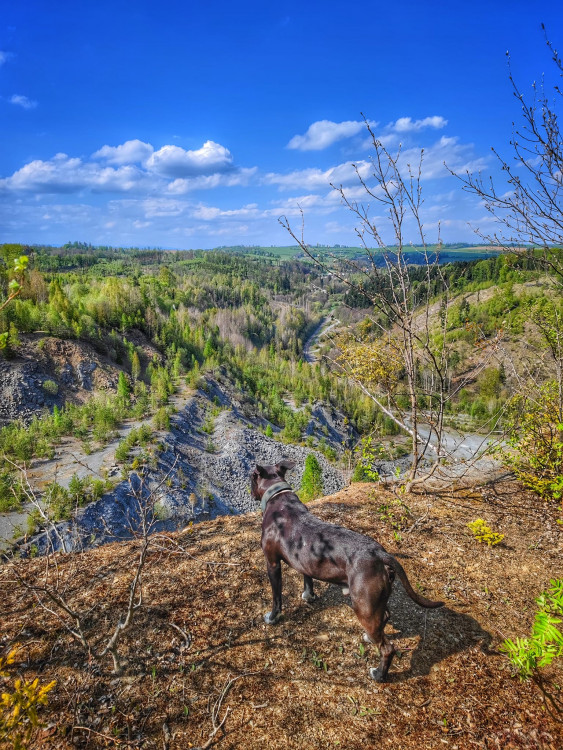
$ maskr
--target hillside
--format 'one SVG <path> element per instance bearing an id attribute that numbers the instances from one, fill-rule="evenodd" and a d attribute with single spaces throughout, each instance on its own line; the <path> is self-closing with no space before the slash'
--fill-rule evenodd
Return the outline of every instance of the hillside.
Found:
<path id="1" fill-rule="evenodd" d="M 563 728 L 548 715 L 536 688 L 511 676 L 505 658 L 497 649 L 503 638 L 528 634 L 537 594 L 560 572 L 563 538 L 555 507 L 543 505 L 513 482 L 439 495 L 411 495 L 399 504 L 396 496 L 372 485 L 358 484 L 311 504 L 310 509 L 324 519 L 373 535 L 401 560 L 414 586 L 446 603 L 444 610 L 424 611 L 407 598 L 397 582 L 390 604 L 391 620 L 387 628 L 402 655 L 394 661 L 389 684 L 377 685 L 368 678 L 368 666 L 376 660 L 371 647 L 363 649 L 360 627 L 339 588 L 317 583 L 320 600 L 310 608 L 300 599 L 301 583 L 296 573 L 284 569 L 284 617 L 280 625 L 268 629 L 261 618 L 269 606 L 269 587 L 260 548 L 260 513 L 224 517 L 153 538 L 143 576 L 144 601 L 120 648 L 126 664 L 122 678 L 111 674 L 111 659 L 89 663 L 86 654 L 66 633 L 60 620 L 40 607 L 16 579 L 10 565 L 0 570 L 4 639 L 17 639 L 21 645 L 19 671 L 24 677 L 58 681 L 40 715 L 46 726 L 36 734 L 32 748 L 72 748 L 133 747 L 178 749 L 215 746 L 225 749 L 340 748 L 359 750 L 367 747 L 412 748 L 559 748 L 563 742 Z M 131 541 L 56 559 L 59 588 L 72 606 L 85 615 L 86 634 L 98 643 L 109 634 L 122 613 L 138 549 Z M 494 548 L 478 545 L 465 526 L 479 516 L 505 535 L 505 544 Z M 25 580 L 41 585 L 46 569 L 44 559 L 16 562 Z M 551 681 L 561 684 L 563 674 L 552 672 Z"/>

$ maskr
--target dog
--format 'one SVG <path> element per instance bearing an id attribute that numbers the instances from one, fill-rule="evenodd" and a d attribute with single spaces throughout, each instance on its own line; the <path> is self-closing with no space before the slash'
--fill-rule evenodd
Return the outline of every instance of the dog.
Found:
<path id="1" fill-rule="evenodd" d="M 304 576 L 303 601 L 310 603 L 317 599 L 313 587 L 313 579 L 340 585 L 344 594 L 350 594 L 353 610 L 365 631 L 364 639 L 379 647 L 380 662 L 377 668 L 370 668 L 369 675 L 377 682 L 385 681 L 396 649 L 384 636 L 384 627 L 390 616 L 387 605 L 395 575 L 399 578 L 410 598 L 422 607 L 435 608 L 443 606 L 443 602 L 429 600 L 414 591 L 401 564 L 373 539 L 340 526 L 325 522 L 312 515 L 285 481 L 286 472 L 295 466 L 295 462 L 284 460 L 274 465 L 256 466 L 251 476 L 251 494 L 256 501 L 260 502 L 263 513 L 261 545 L 266 560 L 268 577 L 271 585 L 273 598 L 272 608 L 263 618 L 271 626 L 280 618 L 282 607 L 282 561 Z"/>

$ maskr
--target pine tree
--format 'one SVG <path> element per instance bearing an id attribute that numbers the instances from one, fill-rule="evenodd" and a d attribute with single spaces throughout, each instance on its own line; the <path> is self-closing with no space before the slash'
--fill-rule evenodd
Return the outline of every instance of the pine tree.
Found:
<path id="1" fill-rule="evenodd" d="M 309 454 L 306 459 L 304 472 L 301 485 L 300 495 L 302 502 L 308 502 L 322 496 L 323 492 L 322 474 L 322 470 L 318 460 L 314 454 Z"/>
<path id="2" fill-rule="evenodd" d="M 140 360 L 138 355 L 136 351 L 134 351 L 131 358 L 131 371 L 132 377 L 135 382 L 137 381 L 141 373 L 141 369 Z"/>
<path id="3" fill-rule="evenodd" d="M 127 403 L 129 399 L 130 389 L 129 383 L 125 374 L 121 371 L 119 374 L 117 389 L 117 394 L 119 398 L 123 403 Z"/>

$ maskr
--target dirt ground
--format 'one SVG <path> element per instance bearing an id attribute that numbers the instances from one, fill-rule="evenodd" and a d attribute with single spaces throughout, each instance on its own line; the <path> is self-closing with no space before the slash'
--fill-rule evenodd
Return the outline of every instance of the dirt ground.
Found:
<path id="1" fill-rule="evenodd" d="M 447 602 L 441 610 L 424 610 L 409 599 L 397 581 L 390 603 L 391 617 L 387 630 L 399 651 L 386 684 L 374 684 L 367 672 L 378 660 L 374 646 L 363 646 L 361 628 L 340 588 L 316 583 L 320 599 L 310 607 L 301 600 L 301 577 L 284 567 L 284 617 L 278 626 L 265 626 L 262 615 L 270 608 L 270 592 L 260 548 L 260 513 L 221 518 L 152 541 L 143 578 L 144 602 L 120 646 L 125 671 L 120 678 L 111 673 L 111 658 L 90 662 L 56 616 L 47 612 L 19 582 L 9 564 L 0 569 L 1 633 L 3 645 L 15 638 L 21 644 L 19 671 L 27 678 L 58 681 L 40 715 L 45 726 L 35 736 L 33 748 L 157 748 L 175 750 L 216 746 L 221 749 L 336 748 L 340 750 L 448 748 L 546 748 L 558 750 L 563 747 L 563 727 L 547 711 L 538 688 L 512 677 L 505 656 L 497 651 L 504 638 L 527 635 L 533 618 L 535 597 L 562 571 L 563 527 L 557 524 L 557 507 L 547 506 L 512 482 L 481 488 L 403 498 L 406 509 L 391 492 L 360 483 L 310 505 L 311 511 L 324 519 L 372 535 L 401 561 L 413 585 L 430 598 Z M 83 617 L 85 633 L 96 644 L 104 643 L 124 608 L 139 545 L 130 542 L 57 558 L 58 589 Z M 475 541 L 465 524 L 479 517 L 505 536 L 503 544 L 491 549 Z M 45 579 L 46 562 L 39 559 L 17 563 L 23 577 L 38 584 Z M 549 687 L 561 697 L 563 669 L 549 673 Z"/>

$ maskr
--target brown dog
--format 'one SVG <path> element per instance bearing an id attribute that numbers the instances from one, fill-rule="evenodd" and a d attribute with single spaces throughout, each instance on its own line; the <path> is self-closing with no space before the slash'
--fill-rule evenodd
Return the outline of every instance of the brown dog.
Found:
<path id="1" fill-rule="evenodd" d="M 268 576 L 272 587 L 273 601 L 272 610 L 264 616 L 266 624 L 274 624 L 280 616 L 282 607 L 281 560 L 304 576 L 304 589 L 302 597 L 306 602 L 314 602 L 313 578 L 343 586 L 343 593 L 350 594 L 353 609 L 365 630 L 365 638 L 379 647 L 380 662 L 377 668 L 370 668 L 370 676 L 379 683 L 385 680 L 395 652 L 394 646 L 385 638 L 384 628 L 389 616 L 387 605 L 395 575 L 399 577 L 408 595 L 419 605 L 430 608 L 441 607 L 443 603 L 428 600 L 414 591 L 401 564 L 379 544 L 370 538 L 342 527 L 324 522 L 312 515 L 285 481 L 285 473 L 295 466 L 294 462 L 284 460 L 273 466 L 257 466 L 251 476 L 251 493 L 256 500 L 261 502 L 263 513 L 261 545 L 266 559 Z"/>

